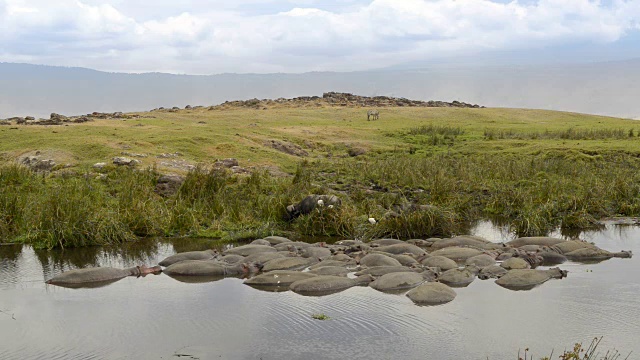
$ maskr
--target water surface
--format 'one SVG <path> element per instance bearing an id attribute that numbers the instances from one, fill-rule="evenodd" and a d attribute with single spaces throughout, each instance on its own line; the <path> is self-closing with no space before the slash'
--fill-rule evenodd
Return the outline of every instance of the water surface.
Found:
<path id="1" fill-rule="evenodd" d="M 640 352 L 640 228 L 608 225 L 604 231 L 582 233 L 581 237 L 609 250 L 633 250 L 637 256 L 632 259 L 613 259 L 597 264 L 566 263 L 560 267 L 571 271 L 566 279 L 551 281 L 530 291 L 512 291 L 499 287 L 491 280 L 476 280 L 468 288 L 456 289 L 458 297 L 449 304 L 433 307 L 418 307 L 403 295 L 384 294 L 369 288 L 356 288 L 324 297 L 304 297 L 290 292 L 280 293 L 263 292 L 242 284 L 242 280 L 230 278 L 206 283 L 183 283 L 163 274 L 141 278 L 130 277 L 98 289 L 69 289 L 48 285 L 43 282 L 66 269 L 89 266 L 131 267 L 142 263 L 156 264 L 163 258 L 176 252 L 208 248 L 215 244 L 182 240 L 153 242 L 120 248 L 96 248 L 67 251 L 36 251 L 27 246 L 0 246 L 0 359 L 283 359 L 378 359 L 395 358 L 420 359 L 515 359 L 519 349 L 527 347 L 539 357 L 548 355 L 553 348 L 557 354 L 577 341 L 589 342 L 593 337 L 604 336 L 601 349 L 616 347 L 633 358 Z M 510 234 L 485 224 L 473 231 L 495 241 L 506 241 Z M 324 321 L 314 320 L 311 316 L 321 312 L 332 319 Z"/>

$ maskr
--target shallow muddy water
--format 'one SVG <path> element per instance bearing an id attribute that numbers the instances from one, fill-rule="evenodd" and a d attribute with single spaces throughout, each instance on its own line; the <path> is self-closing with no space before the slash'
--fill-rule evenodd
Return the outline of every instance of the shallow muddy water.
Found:
<path id="1" fill-rule="evenodd" d="M 608 225 L 604 231 L 582 233 L 581 237 L 609 250 L 633 250 L 637 256 L 631 259 L 613 259 L 597 264 L 566 263 L 560 267 L 571 271 L 565 280 L 552 280 L 533 290 L 513 292 L 500 287 L 491 281 L 475 280 L 468 288 L 456 289 L 458 297 L 451 303 L 433 307 L 418 307 L 403 295 L 384 294 L 369 288 L 352 288 L 340 293 L 323 297 L 304 297 L 290 292 L 280 293 L 263 292 L 242 284 L 242 280 L 230 278 L 206 283 L 182 283 L 163 274 L 137 278 L 129 277 L 102 288 L 88 289 L 68 289 L 44 284 L 45 280 L 67 269 L 86 266 L 130 267 L 141 263 L 155 264 L 172 253 L 211 247 L 212 243 L 187 244 L 192 240 L 164 241 L 117 249 L 85 249 L 73 251 L 35 251 L 27 246 L 0 246 L 0 359 L 338 359 L 516 359 L 519 349 L 529 348 L 538 358 L 549 354 L 553 348 L 557 354 L 577 341 L 589 342 L 593 337 L 604 336 L 600 349 L 616 348 L 635 359 L 640 353 L 640 228 Z M 485 224 L 473 232 L 495 241 L 505 241 L 509 235 Z M 332 319 L 323 321 L 311 319 L 313 314 L 326 314 Z"/>

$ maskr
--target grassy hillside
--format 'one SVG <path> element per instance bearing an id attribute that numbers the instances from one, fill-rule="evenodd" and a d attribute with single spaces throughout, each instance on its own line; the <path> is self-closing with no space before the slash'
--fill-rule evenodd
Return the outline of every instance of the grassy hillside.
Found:
<path id="1" fill-rule="evenodd" d="M 0 126 L 0 152 L 5 160 L 13 160 L 26 153 L 39 150 L 62 163 L 68 163 L 82 167 L 108 160 L 123 153 L 149 155 L 140 159 L 144 165 L 159 165 L 158 154 L 179 152 L 185 161 L 192 164 L 213 162 L 217 158 L 236 157 L 242 166 L 277 166 L 292 173 L 301 158 L 271 148 L 266 144 L 272 140 L 289 142 L 299 146 L 310 154 L 304 158 L 319 159 L 347 156 L 349 149 L 360 148 L 372 156 L 392 152 L 411 152 L 418 155 L 445 151 L 463 154 L 493 153 L 533 154 L 545 151 L 592 155 L 616 152 L 640 153 L 640 124 L 631 120 L 550 111 L 513 109 L 411 108 L 384 108 L 378 121 L 366 121 L 366 109 L 358 108 L 323 107 L 319 108 L 276 108 L 264 110 L 234 108 L 225 110 L 210 110 L 204 108 L 174 112 L 158 111 L 137 114 L 143 118 L 102 120 L 65 126 Z M 460 134 L 454 137 L 447 134 L 447 128 L 457 130 Z M 628 137 L 630 130 L 634 136 Z"/>
<path id="2" fill-rule="evenodd" d="M 503 222 L 519 235 L 542 235 L 559 226 L 566 230 L 595 227 L 600 218 L 612 216 L 640 216 L 640 125 L 636 121 L 562 112 L 515 109 L 434 108 L 381 107 L 379 121 L 366 121 L 366 108 L 321 106 L 317 105 L 296 107 L 277 105 L 258 109 L 228 106 L 174 111 L 162 110 L 136 114 L 141 118 L 99 120 L 65 126 L 10 125 L 0 127 L 0 153 L 5 164 L 0 169 L 0 242 L 27 242 L 42 247 L 82 246 L 134 240 L 139 237 L 188 235 L 236 239 L 281 234 L 293 237 L 332 236 L 347 238 L 448 236 L 465 232 L 471 222 L 485 218 Z M 311 194 L 336 194 L 343 200 L 340 208 L 320 209 L 291 222 L 283 221 L 284 208 Z M 153 191 L 160 173 L 186 173 L 186 180 L 176 195 L 164 198 Z M 51 174 L 37 174 L 14 164 L 19 157 L 37 153 L 59 164 Z M 124 153 L 140 157 L 142 172 L 109 166 L 101 170 L 91 169 L 95 162 L 105 162 Z M 217 159 L 233 157 L 252 174 L 238 176 L 208 167 Z M 188 165 L 197 165 L 199 170 L 187 173 Z M 370 216 L 378 220 L 377 225 L 366 221 Z M 168 158 L 157 155 L 179 153 Z"/>

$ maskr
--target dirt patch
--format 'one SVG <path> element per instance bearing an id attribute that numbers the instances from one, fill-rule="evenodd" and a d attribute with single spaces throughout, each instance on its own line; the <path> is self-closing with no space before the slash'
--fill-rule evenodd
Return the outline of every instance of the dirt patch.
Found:
<path id="1" fill-rule="evenodd" d="M 308 152 L 298 145 L 289 142 L 274 140 L 270 140 L 265 143 L 265 146 L 267 146 L 287 154 L 301 157 L 305 157 L 309 155 Z"/>

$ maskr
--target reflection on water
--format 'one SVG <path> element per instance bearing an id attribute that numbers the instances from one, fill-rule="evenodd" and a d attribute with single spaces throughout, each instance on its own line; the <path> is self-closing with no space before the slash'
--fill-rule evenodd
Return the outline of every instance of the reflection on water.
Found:
<path id="1" fill-rule="evenodd" d="M 35 251 L 29 247 L 0 245 L 0 359 L 172 359 L 182 355 L 202 359 L 326 359 L 347 358 L 496 359 L 515 358 L 518 350 L 528 347 L 538 356 L 547 356 L 552 348 L 556 353 L 578 341 L 588 341 L 596 336 L 605 336 L 601 347 L 640 352 L 637 341 L 640 327 L 640 262 L 638 255 L 632 259 L 613 259 L 597 264 L 565 263 L 559 267 L 570 271 L 567 279 L 552 280 L 530 291 L 512 292 L 497 285 L 491 280 L 476 280 L 469 287 L 456 289 L 458 297 L 449 304 L 433 307 L 417 307 L 403 295 L 385 294 L 369 288 L 356 287 L 337 294 L 321 297 L 303 297 L 290 292 L 273 293 L 254 289 L 233 278 L 215 279 L 195 283 L 178 281 L 164 274 L 142 278 L 128 277 L 108 286 L 95 289 L 69 289 L 45 285 L 43 281 L 66 269 L 90 266 L 110 266 L 122 268 L 143 264 L 152 265 L 173 253 L 211 248 L 215 243 L 194 241 L 190 239 L 164 240 L 115 248 L 90 248 L 60 251 Z M 632 250 L 640 255 L 640 227 L 608 226 L 604 231 L 583 233 L 580 237 L 609 250 Z M 498 242 L 510 240 L 509 234 L 481 223 L 472 232 Z M 321 321 L 312 319 L 312 314 L 327 314 L 331 320 Z"/>

